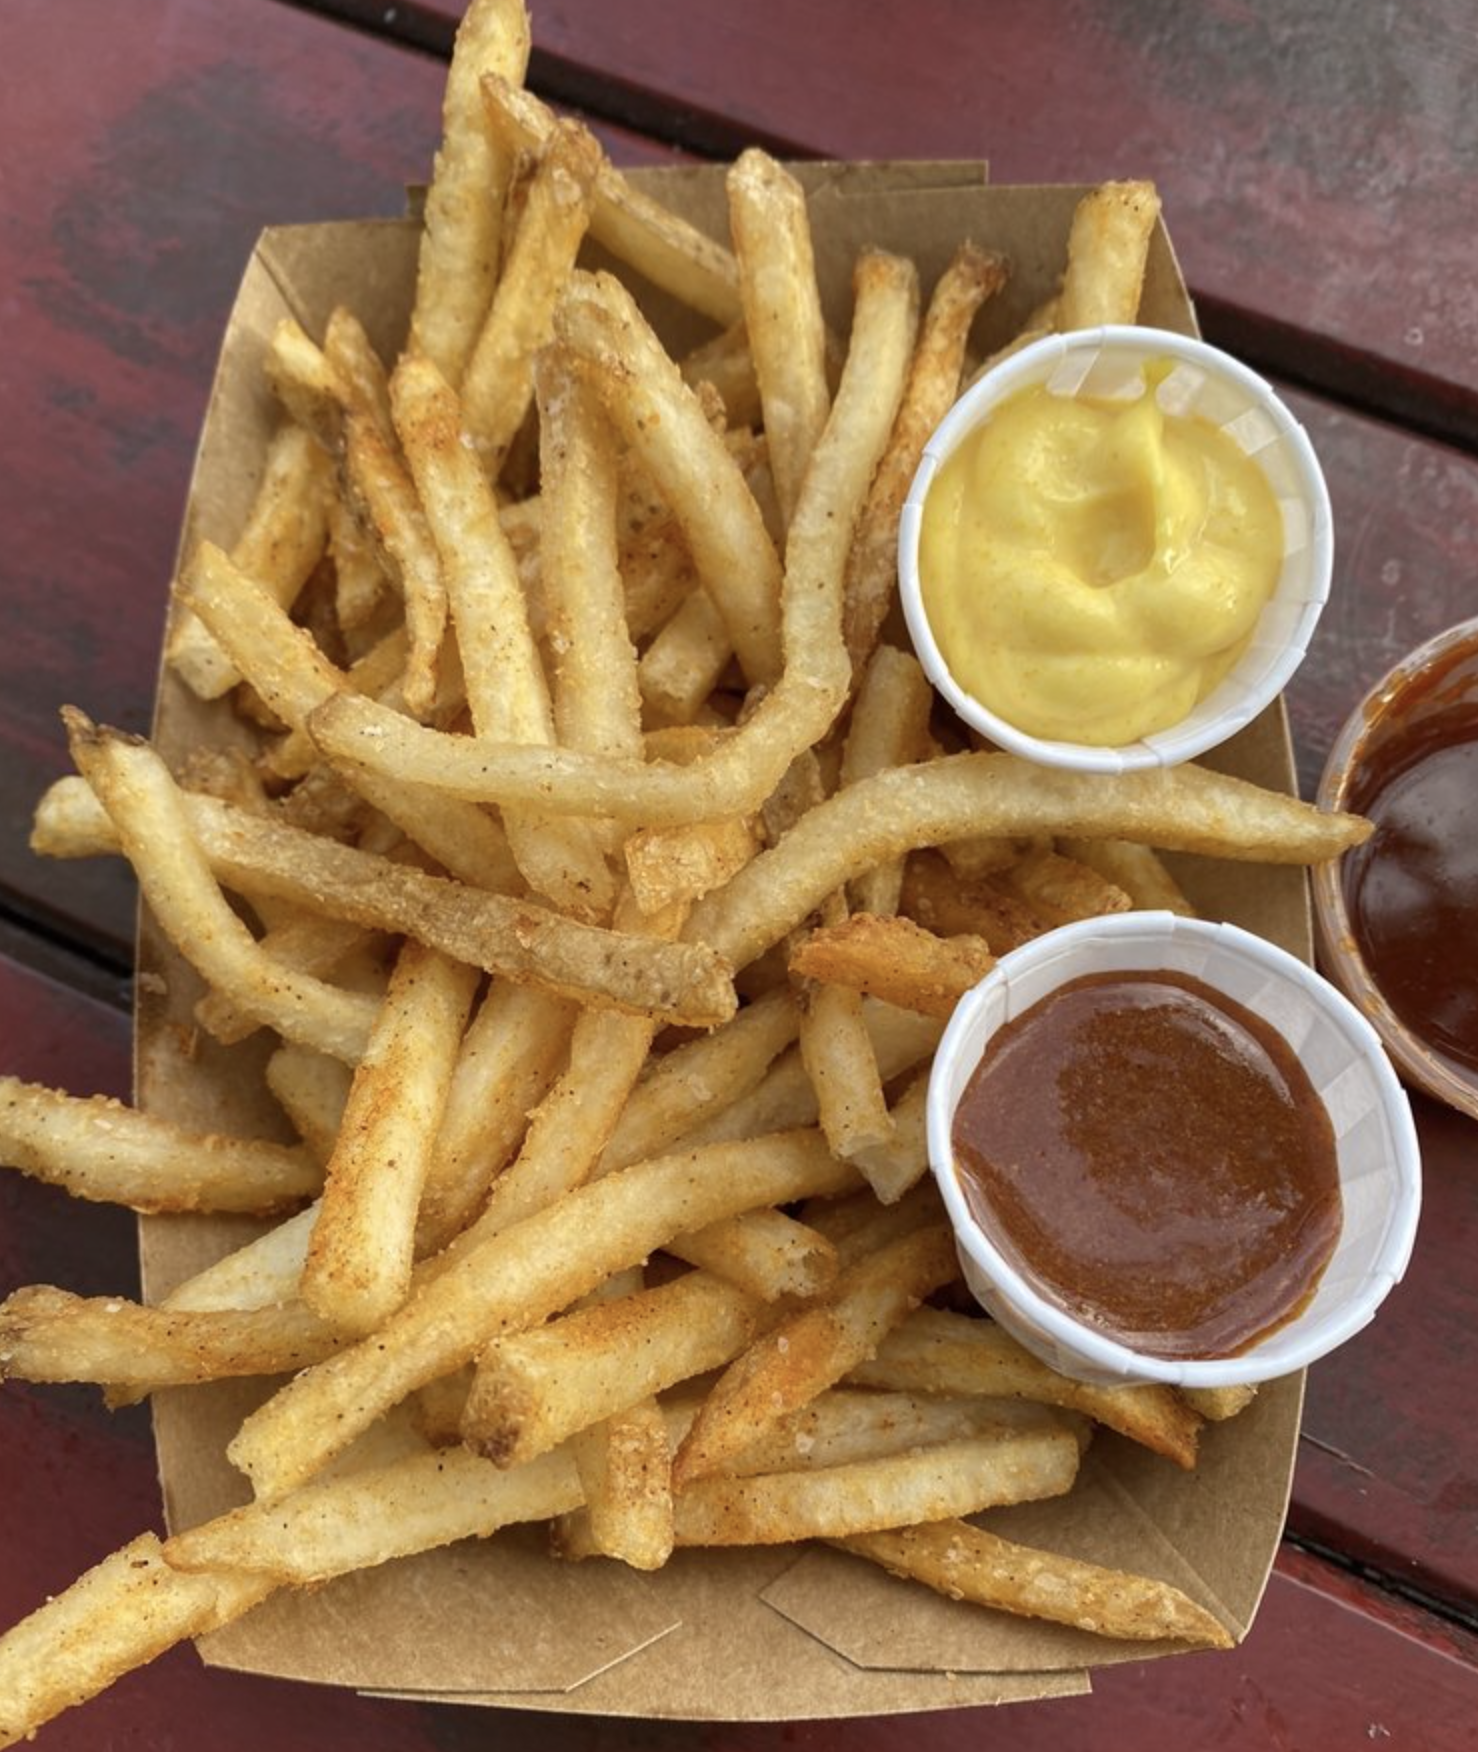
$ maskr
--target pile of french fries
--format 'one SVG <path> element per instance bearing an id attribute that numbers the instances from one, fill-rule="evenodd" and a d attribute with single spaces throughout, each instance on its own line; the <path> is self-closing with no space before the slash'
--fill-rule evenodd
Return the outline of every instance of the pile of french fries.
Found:
<path id="1" fill-rule="evenodd" d="M 115 1103 L 0 1082 L 0 1155 L 20 1170 L 141 1211 L 249 1211 L 269 1220 L 259 1237 L 146 1306 L 23 1287 L 0 1306 L 0 1375 L 101 1384 L 115 1402 L 227 1376 L 285 1377 L 229 1444 L 255 1501 L 163 1540 L 147 1532 L 0 1639 L 0 1746 L 173 1644 L 224 1625 L 272 1594 L 527 1520 L 549 1523 L 553 1555 L 659 1568 L 676 1547 L 823 1539 L 958 1598 L 1131 1637 L 1225 1646 L 1228 1629 L 1175 1588 L 1009 1544 L 971 1516 L 1068 1491 L 1097 1425 L 1190 1467 L 1201 1420 L 1238 1410 L 1242 1397 L 1090 1387 L 1057 1375 L 956 1299 L 957 1257 L 925 1160 L 923 1105 L 931 1052 L 951 1007 L 1005 949 L 1064 920 L 1139 906 L 1189 908 L 1154 849 L 1307 864 L 1339 853 L 1362 824 L 1194 767 L 1116 779 L 1051 773 L 970 744 L 941 714 L 895 617 L 897 518 L 923 444 L 972 371 L 971 324 L 1010 266 L 966 239 L 923 307 L 914 263 L 876 250 L 859 256 L 849 332 L 830 331 L 818 297 L 806 198 L 786 169 L 752 150 L 729 173 L 731 251 L 634 190 L 580 125 L 554 117 L 522 86 L 530 39 L 521 0 L 476 0 L 457 39 L 405 350 L 386 367 L 347 308 L 314 337 L 286 322 L 265 362 L 283 413 L 250 515 L 230 549 L 202 542 L 179 577 L 167 660 L 192 691 L 254 726 L 254 753 L 200 751 L 176 771 L 148 744 L 66 712 L 76 770 L 40 802 L 34 844 L 47 856 L 126 856 L 158 930 L 205 981 L 195 1026 L 224 1044 L 274 1031 L 266 1078 L 297 1142 L 201 1135 Z M 1027 327 L 1135 318 L 1156 200 L 1146 185 L 1107 185 L 1081 203 L 1058 295 Z M 577 266 L 586 237 L 712 323 L 714 340 L 674 360 L 622 278 Z"/>

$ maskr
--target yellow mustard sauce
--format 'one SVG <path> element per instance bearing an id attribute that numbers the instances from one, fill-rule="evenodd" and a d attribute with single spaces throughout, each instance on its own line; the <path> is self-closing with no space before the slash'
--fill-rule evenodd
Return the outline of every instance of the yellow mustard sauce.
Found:
<path id="1" fill-rule="evenodd" d="M 1170 367 L 1157 363 L 1137 397 L 1123 401 L 1053 395 L 1043 385 L 1022 390 L 1001 404 L 949 457 L 928 489 L 922 517 L 919 562 L 923 604 L 941 654 L 960 687 L 1008 723 L 1035 737 L 1103 746 L 1125 744 L 1175 725 L 1212 692 L 1240 656 L 1279 576 L 1284 542 L 1280 510 L 1266 476 L 1226 433 L 1203 418 L 1165 414 L 1154 393 Z"/>

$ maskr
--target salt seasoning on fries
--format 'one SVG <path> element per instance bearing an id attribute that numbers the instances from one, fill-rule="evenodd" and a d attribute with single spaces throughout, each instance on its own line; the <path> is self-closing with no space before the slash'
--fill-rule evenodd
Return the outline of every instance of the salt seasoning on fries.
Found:
<path id="1" fill-rule="evenodd" d="M 946 753 L 919 666 L 890 636 L 898 510 L 922 443 L 960 386 L 974 317 L 1010 275 L 985 239 L 963 240 L 935 287 L 888 250 L 859 252 L 850 320 L 827 334 L 803 182 L 757 151 L 729 173 L 733 251 L 630 185 L 587 134 L 522 90 L 529 26 L 519 0 L 475 0 L 457 37 L 405 351 L 381 362 L 352 310 L 336 309 L 321 337 L 284 324 L 264 350 L 282 416 L 243 532 L 185 556 L 168 659 L 202 699 L 249 689 L 256 764 L 216 796 L 143 744 L 68 714 L 78 775 L 41 800 L 33 842 L 43 854 L 127 856 L 159 928 L 209 987 L 195 1015 L 222 1042 L 275 1032 L 266 1078 L 300 1144 L 200 1135 L 145 1114 L 0 1079 L 0 1155 L 19 1170 L 143 1210 L 277 1213 L 277 1226 L 176 1286 L 160 1308 L 31 1286 L 0 1303 L 0 1375 L 99 1383 L 117 1400 L 234 1374 L 292 1374 L 242 1425 L 227 1450 L 259 1500 L 160 1542 L 146 1533 L 0 1639 L 0 1746 L 176 1642 L 226 1624 L 270 1595 L 525 1521 L 550 1523 L 558 1553 L 660 1569 L 674 1548 L 821 1539 L 956 1598 L 1126 1637 L 1223 1647 L 1228 1627 L 1167 1584 L 1008 1543 L 988 1527 L 991 1506 L 1065 1496 L 1100 1425 L 1190 1469 L 1202 1422 L 1239 1412 L 1242 1396 L 1089 1387 L 1046 1368 L 990 1322 L 925 1305 L 959 1278 L 953 1243 L 926 1169 L 922 1095 L 941 1020 L 1014 937 L 1099 910 L 1189 905 L 1154 848 L 1300 864 L 1336 856 L 1364 825 L 1199 768 L 1113 778 L 1047 772 L 991 751 Z M 1112 185 L 1084 199 L 1042 322 L 1134 319 L 1157 202 L 1149 185 Z M 720 334 L 677 361 L 627 284 L 577 264 L 585 233 Z M 328 621 L 293 604 L 326 550 Z"/>

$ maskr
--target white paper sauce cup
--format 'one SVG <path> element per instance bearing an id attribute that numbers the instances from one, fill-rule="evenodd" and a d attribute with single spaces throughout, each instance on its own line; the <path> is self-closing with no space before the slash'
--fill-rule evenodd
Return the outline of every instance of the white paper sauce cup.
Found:
<path id="1" fill-rule="evenodd" d="M 928 442 L 901 515 L 898 558 L 901 600 L 915 650 L 932 681 L 958 715 L 995 745 L 1044 764 L 1101 773 L 1179 764 L 1230 738 L 1277 696 L 1301 662 L 1329 592 L 1333 555 L 1333 524 L 1327 487 L 1314 449 L 1302 427 L 1263 378 L 1216 348 L 1172 331 L 1111 325 L 1045 337 L 1004 359 L 978 379 L 954 406 Z M 1115 748 L 1048 740 L 1027 734 L 987 708 L 956 681 L 937 644 L 924 605 L 918 562 L 924 500 L 938 469 L 1003 400 L 1029 387 L 1045 384 L 1052 394 L 1130 400 L 1143 394 L 1145 366 L 1163 360 L 1172 367 L 1155 392 L 1161 408 L 1174 417 L 1200 417 L 1223 429 L 1263 471 L 1277 501 L 1284 531 L 1280 576 L 1242 657 L 1217 688 L 1175 726 Z"/>
<path id="2" fill-rule="evenodd" d="M 1101 1383 L 1157 1382 L 1206 1387 L 1255 1383 L 1302 1369 L 1361 1330 L 1406 1269 L 1420 1209 L 1420 1159 L 1409 1103 L 1371 1025 L 1333 986 L 1294 957 L 1239 927 L 1145 911 L 1083 921 L 1046 934 L 1009 953 L 957 1006 L 936 1054 L 928 1094 L 927 1127 L 930 1162 L 952 1222 L 964 1277 L 980 1304 L 1041 1359 L 1074 1378 Z M 950 1139 L 955 1109 L 994 1032 L 1060 986 L 1088 974 L 1169 970 L 1193 977 L 1267 1021 L 1295 1051 L 1330 1118 L 1336 1144 L 1344 1216 L 1337 1246 L 1310 1299 L 1298 1315 L 1236 1356 L 1201 1360 L 1144 1356 L 1068 1313 L 1037 1290 L 1000 1252 L 971 1210 L 957 1176 Z"/>

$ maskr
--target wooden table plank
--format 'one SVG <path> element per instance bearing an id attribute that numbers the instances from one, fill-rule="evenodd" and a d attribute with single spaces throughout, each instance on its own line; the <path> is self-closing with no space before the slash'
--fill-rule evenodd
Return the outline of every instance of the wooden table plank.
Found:
<path id="1" fill-rule="evenodd" d="M 1155 177 L 1167 198 L 1182 259 L 1214 336 L 1256 353 L 1262 363 L 1448 433 L 1478 442 L 1478 357 L 1468 342 L 1475 316 L 1469 242 L 1478 217 L 1478 109 L 1467 98 L 1478 57 L 1478 28 L 1467 0 L 1417 0 L 1404 7 L 1307 5 L 1294 0 L 1189 7 L 1172 0 L 1044 0 L 1030 7 L 983 7 L 970 0 L 930 0 L 903 13 L 885 0 L 754 0 L 742 7 L 719 0 L 567 0 L 535 12 L 535 84 L 683 144 L 725 156 L 752 139 L 801 153 L 845 158 L 989 156 L 997 181 L 1075 181 L 1127 175 Z M 336 11 L 445 45 L 466 0 L 423 0 L 387 13 L 369 0 L 319 0 Z"/>
<path id="2" fill-rule="evenodd" d="M 402 211 L 404 183 L 426 172 L 437 136 L 444 69 L 434 61 L 290 9 L 223 8 L 206 0 L 156 0 L 147 17 L 104 0 L 10 0 L 0 11 L 7 197 L 0 237 L 0 283 L 6 287 L 7 340 L 0 352 L 0 499 L 5 647 L 0 666 L 0 884 L 37 912 L 126 958 L 132 933 L 132 890 L 113 873 L 78 865 L 36 874 L 23 849 L 28 815 L 41 784 L 67 766 L 56 710 L 66 700 L 132 730 L 146 729 L 166 591 L 194 448 L 225 318 L 255 236 L 266 223 Z"/>

